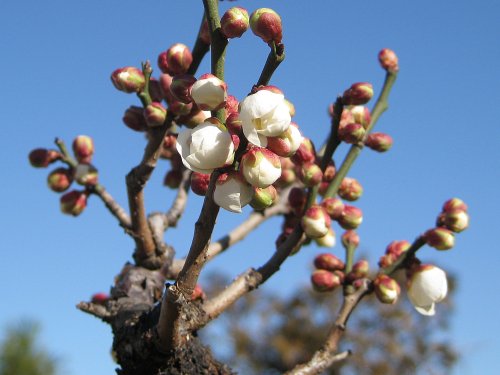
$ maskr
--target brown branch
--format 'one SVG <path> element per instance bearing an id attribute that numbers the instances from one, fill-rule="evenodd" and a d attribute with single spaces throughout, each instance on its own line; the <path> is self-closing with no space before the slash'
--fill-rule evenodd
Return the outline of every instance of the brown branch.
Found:
<path id="1" fill-rule="evenodd" d="M 290 375 L 311 375 L 320 374 L 334 363 L 347 357 L 351 353 L 347 352 L 336 354 L 339 342 L 345 332 L 347 323 L 351 313 L 364 296 L 371 292 L 371 284 L 369 280 L 365 279 L 363 284 L 353 294 L 345 294 L 343 302 L 333 326 L 330 331 L 324 344 L 313 356 L 310 361 L 303 364 L 298 365 L 293 369 L 285 374 Z"/>
<path id="2" fill-rule="evenodd" d="M 98 184 L 96 185 L 87 187 L 87 190 L 91 193 L 97 196 L 102 200 L 106 207 L 118 220 L 120 225 L 127 230 L 131 230 L 131 220 L 129 216 L 125 211 L 114 199 L 106 190 L 102 185 Z"/>
<path id="3" fill-rule="evenodd" d="M 184 212 L 187 202 L 188 193 L 190 188 L 191 171 L 186 168 L 183 172 L 181 183 L 178 190 L 176 197 L 173 202 L 170 208 L 165 215 L 164 228 L 165 231 L 168 227 L 176 227 L 178 221 L 181 217 Z"/>

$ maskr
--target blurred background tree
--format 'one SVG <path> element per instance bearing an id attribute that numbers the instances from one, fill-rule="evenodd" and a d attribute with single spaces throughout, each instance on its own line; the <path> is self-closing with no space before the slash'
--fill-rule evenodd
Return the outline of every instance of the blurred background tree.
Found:
<path id="1" fill-rule="evenodd" d="M 341 288 L 334 293 L 317 293 L 310 286 L 305 286 L 286 298 L 269 291 L 257 290 L 243 298 L 211 327 L 206 340 L 217 340 L 214 351 L 222 341 L 228 345 L 218 354 L 221 359 L 244 374 L 280 374 L 300 363 L 306 362 L 323 343 L 331 326 L 332 320 L 339 308 Z M 340 350 L 353 350 L 349 360 L 341 362 L 325 373 L 333 375 L 377 375 L 448 374 L 459 357 L 449 334 L 449 324 L 453 309 L 454 278 L 450 277 L 450 290 L 446 303 L 440 304 L 440 313 L 430 319 L 417 313 L 406 297 L 402 299 L 395 305 L 383 305 L 372 295 L 365 297 L 351 317 L 345 337 Z M 213 276 L 214 284 L 220 287 L 228 283 L 223 277 Z"/>
<path id="2" fill-rule="evenodd" d="M 39 325 L 31 321 L 24 321 L 13 326 L 7 328 L 3 339 L 0 345 L 0 375 L 53 375 L 57 374 L 57 360 L 44 348 L 37 342 L 37 337 L 40 329 Z"/>

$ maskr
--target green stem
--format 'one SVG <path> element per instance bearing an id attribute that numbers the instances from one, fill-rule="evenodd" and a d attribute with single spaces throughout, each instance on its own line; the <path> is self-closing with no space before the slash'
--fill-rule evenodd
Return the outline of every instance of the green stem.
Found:
<path id="1" fill-rule="evenodd" d="M 345 271 L 344 271 L 346 275 L 350 272 L 351 272 L 354 260 L 354 255 L 356 247 L 351 245 L 346 247 L 346 260 Z"/>
<path id="2" fill-rule="evenodd" d="M 268 85 L 272 75 L 277 68 L 280 64 L 285 58 L 284 45 L 280 43 L 277 47 L 273 41 L 270 45 L 271 50 L 269 54 L 260 76 L 256 86 Z"/>
<path id="3" fill-rule="evenodd" d="M 206 15 L 211 35 L 211 73 L 223 81 L 224 81 L 224 75 L 225 59 L 226 47 L 228 43 L 227 38 L 224 37 L 221 31 L 220 18 L 218 8 L 218 0 L 203 0 Z M 225 121 L 225 109 L 221 109 L 212 113 L 212 116 L 217 117 L 223 124 Z"/>
<path id="4" fill-rule="evenodd" d="M 145 85 L 142 91 L 137 94 L 144 108 L 146 108 L 150 103 L 151 105 L 152 101 L 149 91 L 149 85 L 152 72 L 152 69 L 149 61 L 144 62 L 146 63 L 142 63 L 142 69 L 145 79 Z"/>
<path id="5" fill-rule="evenodd" d="M 54 142 L 59 149 L 63 157 L 61 161 L 62 161 L 70 166 L 70 167 L 75 168 L 78 164 L 78 163 L 70 154 L 63 140 L 59 138 L 56 138 Z"/>
<path id="6" fill-rule="evenodd" d="M 332 197 L 336 195 L 342 181 L 345 177 L 364 146 L 364 141 L 352 145 L 341 166 L 337 172 L 334 178 L 330 183 L 324 197 Z M 366 130 L 366 137 L 371 131 L 382 113 L 388 109 L 388 98 L 393 85 L 397 77 L 397 72 L 387 72 L 382 90 L 371 113 L 371 120 L 369 125 Z"/>

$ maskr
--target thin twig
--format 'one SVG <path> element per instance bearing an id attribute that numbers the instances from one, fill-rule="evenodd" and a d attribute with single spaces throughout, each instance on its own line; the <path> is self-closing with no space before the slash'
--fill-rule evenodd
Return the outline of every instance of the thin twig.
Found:
<path id="1" fill-rule="evenodd" d="M 285 58 L 284 44 L 276 45 L 273 41 L 269 45 L 271 49 L 258 81 L 255 86 L 268 85 L 271 78 L 274 72 Z"/>
<path id="2" fill-rule="evenodd" d="M 106 207 L 118 220 L 120 225 L 127 230 L 131 230 L 131 220 L 129 215 L 125 211 L 114 199 L 106 190 L 103 185 L 98 184 L 86 187 L 88 191 L 97 196 L 102 200 Z"/>

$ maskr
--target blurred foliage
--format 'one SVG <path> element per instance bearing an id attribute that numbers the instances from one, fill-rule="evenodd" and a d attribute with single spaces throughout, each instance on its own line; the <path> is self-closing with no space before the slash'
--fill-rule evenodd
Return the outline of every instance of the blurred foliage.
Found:
<path id="1" fill-rule="evenodd" d="M 297 364 L 309 360 L 315 351 L 321 347 L 338 312 L 342 298 L 340 289 L 332 293 L 316 293 L 308 286 L 298 290 L 287 299 L 268 291 L 256 290 L 240 301 L 213 323 L 206 338 L 212 342 L 212 347 L 221 346 L 225 349 L 219 351 L 218 356 L 243 374 L 277 374 L 293 368 Z M 439 303 L 435 317 L 426 317 L 417 313 L 403 294 L 396 305 L 383 305 L 372 295 L 365 297 L 354 311 L 348 323 L 346 334 L 341 341 L 340 351 L 352 349 L 353 355 L 325 373 L 333 375 L 375 375 L 448 374 L 459 357 L 449 337 L 448 330 L 452 311 L 453 279 L 449 278 L 450 290 L 446 302 Z M 214 284 L 220 288 L 228 282 L 220 277 L 213 277 Z M 209 295 L 217 290 L 210 290 Z"/>
<path id="2" fill-rule="evenodd" d="M 7 328 L 3 340 L 0 344 L 0 375 L 52 375 L 56 374 L 57 362 L 48 352 L 37 343 L 37 336 L 39 332 L 39 326 L 32 322 L 22 322 L 20 324 Z"/>

